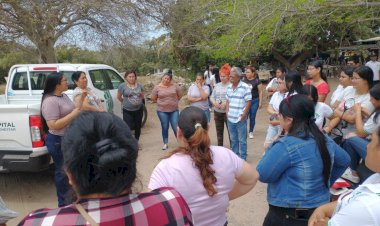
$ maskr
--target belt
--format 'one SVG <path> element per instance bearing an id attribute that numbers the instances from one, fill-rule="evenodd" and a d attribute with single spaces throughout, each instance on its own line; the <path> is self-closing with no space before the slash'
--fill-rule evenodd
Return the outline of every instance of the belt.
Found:
<path id="1" fill-rule="evenodd" d="M 308 220 L 312 214 L 314 212 L 315 208 L 288 208 L 269 205 L 270 212 L 271 211 L 272 211 L 282 215 L 287 219 L 304 220 Z"/>

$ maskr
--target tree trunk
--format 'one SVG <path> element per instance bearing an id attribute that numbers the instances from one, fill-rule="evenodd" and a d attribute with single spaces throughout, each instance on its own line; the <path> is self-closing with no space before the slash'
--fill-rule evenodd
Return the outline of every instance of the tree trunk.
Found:
<path id="1" fill-rule="evenodd" d="M 311 52 L 307 50 L 294 54 L 293 56 L 288 59 L 287 59 L 279 52 L 274 48 L 272 48 L 272 53 L 275 59 L 277 60 L 285 66 L 287 70 L 296 70 L 297 66 L 298 66 L 306 59 L 310 57 L 311 57 Z"/>
<path id="2" fill-rule="evenodd" d="M 37 43 L 37 48 L 39 53 L 40 59 L 42 63 L 57 63 L 57 58 L 56 58 L 54 46 L 55 42 L 52 38 L 45 38 L 47 39 L 42 39 L 41 41 Z"/>

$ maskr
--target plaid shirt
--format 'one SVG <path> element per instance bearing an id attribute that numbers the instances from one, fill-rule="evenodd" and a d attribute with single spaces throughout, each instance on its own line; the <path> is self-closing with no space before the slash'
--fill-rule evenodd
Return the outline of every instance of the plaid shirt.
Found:
<path id="1" fill-rule="evenodd" d="M 233 89 L 232 84 L 231 84 L 227 87 L 226 98 L 229 103 L 228 120 L 233 123 L 236 123 L 240 121 L 241 116 L 243 113 L 247 104 L 247 102 L 251 100 L 252 98 L 251 92 L 251 88 L 245 83 L 243 81 L 239 81 L 238 85 L 237 85 L 236 89 Z"/>
<path id="2" fill-rule="evenodd" d="M 190 210 L 187 204 L 180 194 L 172 188 L 159 188 L 147 193 L 133 194 L 105 199 L 101 199 L 81 200 L 80 203 L 89 215 L 102 226 L 140 225 L 145 226 L 152 225 L 156 226 L 167 225 L 192 225 L 192 218 Z M 60 225 L 90 225 L 77 210 L 74 204 L 56 209 L 43 209 L 32 212 L 21 221 L 18 225 L 30 226 L 39 225 L 43 226 Z"/>

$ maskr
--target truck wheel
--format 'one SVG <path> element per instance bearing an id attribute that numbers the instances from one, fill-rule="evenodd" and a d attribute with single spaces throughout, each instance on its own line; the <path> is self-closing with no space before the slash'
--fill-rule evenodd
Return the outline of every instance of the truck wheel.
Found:
<path id="1" fill-rule="evenodd" d="M 143 108 L 143 115 L 141 128 L 142 126 L 143 128 L 147 120 L 148 114 L 147 109 L 144 103 Z"/>

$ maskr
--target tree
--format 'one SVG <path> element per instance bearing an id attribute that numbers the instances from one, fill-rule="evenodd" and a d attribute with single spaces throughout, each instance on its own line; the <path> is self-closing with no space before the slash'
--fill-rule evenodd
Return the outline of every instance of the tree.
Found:
<path id="1" fill-rule="evenodd" d="M 380 16 L 379 11 L 380 4 L 376 1 L 336 0 L 296 0 L 292 1 L 274 0 L 261 1 L 243 0 L 214 0 L 210 1 L 198 1 L 198 14 L 192 16 L 196 18 L 204 18 L 203 39 L 194 45 L 201 49 L 203 53 L 215 59 L 227 59 L 235 61 L 248 61 L 252 56 L 271 55 L 289 69 L 294 69 L 304 60 L 323 51 L 351 43 L 357 39 L 369 37 L 374 34 L 370 28 L 379 27 Z"/>
<path id="2" fill-rule="evenodd" d="M 43 63 L 50 63 L 57 62 L 54 48 L 57 42 L 64 38 L 74 42 L 81 38 L 89 43 L 94 44 L 94 40 L 107 38 L 108 40 L 119 41 L 124 37 L 129 37 L 135 34 L 138 30 L 140 23 L 144 21 L 144 15 L 149 14 L 152 4 L 160 5 L 160 1 L 149 0 L 139 1 L 105 0 L 83 0 L 75 1 L 43 0 L 39 1 L 29 0 L 22 1 L 14 0 L 0 0 L 0 39 L 7 40 L 16 40 L 17 42 L 32 43 L 37 48 L 40 58 Z"/>

